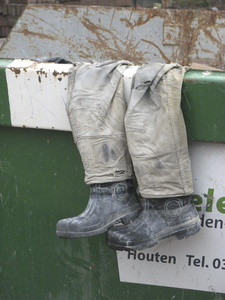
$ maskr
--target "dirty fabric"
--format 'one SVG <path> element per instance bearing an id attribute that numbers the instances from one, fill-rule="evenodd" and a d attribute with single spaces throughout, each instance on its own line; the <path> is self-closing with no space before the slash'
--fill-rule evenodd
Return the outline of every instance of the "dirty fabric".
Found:
<path id="1" fill-rule="evenodd" d="M 186 69 L 176 64 L 167 64 L 153 63 L 145 66 L 138 69 L 136 74 L 134 87 L 126 114 L 125 121 L 125 126 L 129 150 L 132 160 L 136 177 L 138 182 L 140 194 L 146 198 L 154 197 L 159 198 L 173 196 L 189 195 L 193 192 L 191 171 L 187 141 L 186 130 L 182 112 L 180 106 L 183 77 Z"/>
<path id="2" fill-rule="evenodd" d="M 152 63 L 140 67 L 135 75 L 134 88 L 132 92 L 128 107 L 123 95 L 123 73 L 130 64 L 128 61 L 109 61 L 102 63 L 81 63 L 76 66 L 69 77 L 67 111 L 75 142 L 81 155 L 85 171 L 85 182 L 89 184 L 120 181 L 134 177 L 133 168 L 138 182 L 140 194 L 146 198 L 158 198 L 174 196 L 188 195 L 193 192 L 192 181 L 185 126 L 180 106 L 183 77 L 186 69 L 176 64 L 168 64 Z"/>
<path id="3" fill-rule="evenodd" d="M 133 178 L 133 173 L 132 164 L 128 150 L 124 125 L 124 117 L 127 107 L 126 103 L 123 96 L 123 89 L 122 74 L 130 63 L 126 61 L 108 61 L 103 63 L 84 63 L 75 67 L 69 78 L 68 93 L 67 110 L 75 142 L 81 155 L 85 171 L 85 183 L 90 184 L 120 181 Z"/>

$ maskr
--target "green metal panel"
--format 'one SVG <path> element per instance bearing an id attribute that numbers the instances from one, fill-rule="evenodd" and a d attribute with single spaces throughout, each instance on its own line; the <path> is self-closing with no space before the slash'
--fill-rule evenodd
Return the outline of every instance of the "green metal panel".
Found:
<path id="1" fill-rule="evenodd" d="M 185 77 L 182 90 L 182 108 L 186 125 L 188 137 L 190 140 L 210 142 L 225 142 L 225 72 L 191 70 L 185 74 Z"/>
<path id="2" fill-rule="evenodd" d="M 0 198 L 1 202 L 0 209 L 0 243 L 0 300 L 43 300 L 48 299 L 61 300 L 90 300 L 94 299 L 103 300 L 109 299 L 114 300 L 166 300 L 170 299 L 181 300 L 220 300 L 225 299 L 225 295 L 205 292 L 125 283 L 120 283 L 117 265 L 116 252 L 105 246 L 104 234 L 94 237 L 72 240 L 63 240 L 56 237 L 55 230 L 56 223 L 59 219 L 79 214 L 86 206 L 89 194 L 89 188 L 83 183 L 84 173 L 79 154 L 73 141 L 72 134 L 68 132 L 15 128 L 11 127 L 0 127 L 1 154 L 0 159 Z"/>
<path id="3" fill-rule="evenodd" d="M 10 60 L 0 59 L 0 102 L 0 125 L 11 125 L 10 113 L 8 95 L 7 83 L 6 81 L 5 68 L 14 60 Z"/>

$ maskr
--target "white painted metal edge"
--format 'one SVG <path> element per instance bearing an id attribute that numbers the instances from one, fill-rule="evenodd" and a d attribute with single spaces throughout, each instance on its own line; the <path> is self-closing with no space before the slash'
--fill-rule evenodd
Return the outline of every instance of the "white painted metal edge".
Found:
<path id="1" fill-rule="evenodd" d="M 66 112 L 65 105 L 67 97 L 67 92 L 68 76 L 69 72 L 73 65 L 71 64 L 40 63 L 29 60 L 14 60 L 6 69 L 6 76 L 8 88 L 9 102 L 10 106 L 11 122 L 12 126 L 21 127 L 51 129 L 71 131 L 71 129 Z"/>
<path id="2" fill-rule="evenodd" d="M 6 76 L 8 88 L 9 102 L 10 106 L 11 122 L 12 126 L 17 127 L 37 128 L 46 129 L 53 129 L 58 130 L 71 131 L 71 129 L 67 115 L 65 106 L 67 98 L 68 75 L 73 65 L 69 64 L 41 63 L 30 60 L 26 60 L 16 59 L 6 67 Z M 124 79 L 124 92 L 125 98 L 128 104 L 130 98 L 133 81 L 133 77 L 139 67 L 135 66 L 132 66 L 127 68 L 123 75 Z"/>

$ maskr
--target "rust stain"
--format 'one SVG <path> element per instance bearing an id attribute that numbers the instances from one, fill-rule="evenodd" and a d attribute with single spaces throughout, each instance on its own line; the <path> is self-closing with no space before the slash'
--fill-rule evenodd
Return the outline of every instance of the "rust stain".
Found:
<path id="1" fill-rule="evenodd" d="M 105 27 L 100 25 L 97 26 L 95 23 L 91 22 L 88 16 L 84 16 L 80 20 L 84 27 L 88 29 L 91 33 L 91 35 L 93 34 L 97 37 L 88 38 L 88 41 L 94 50 L 101 54 L 101 59 L 125 59 L 130 61 L 136 64 L 140 64 L 145 63 L 144 58 L 145 55 L 148 55 L 147 48 L 145 52 L 137 50 L 137 46 L 142 42 L 150 44 L 155 47 L 158 51 L 159 55 L 168 63 L 171 61 L 163 52 L 161 48 L 157 44 L 150 40 L 145 38 L 140 37 L 138 42 L 134 43 L 134 40 L 137 40 L 135 36 L 131 33 L 129 39 L 124 40 L 122 36 L 114 30 Z M 137 20 L 132 23 L 130 19 L 124 18 L 119 19 L 125 26 L 131 30 L 135 27 L 144 25 L 157 15 L 163 14 L 159 10 L 156 15 L 153 15 L 153 11 L 151 9 L 146 11 L 139 11 L 139 16 Z M 83 47 L 83 52 L 79 52 L 82 58 L 87 59 L 93 56 L 89 47 Z M 168 16 L 167 11 L 163 15 Z M 131 14 L 134 13 L 132 9 Z M 110 35 L 110 38 L 107 36 Z"/>
<path id="2" fill-rule="evenodd" d="M 23 67 L 24 72 L 27 72 L 27 69 L 30 68 L 35 68 L 38 64 L 38 62 L 33 62 L 32 64 L 27 67 Z"/>
<path id="3" fill-rule="evenodd" d="M 178 10 L 174 11 L 173 20 L 174 24 L 181 24 L 182 21 L 180 37 L 180 47 L 175 51 L 174 55 L 174 59 L 185 66 L 189 64 L 194 60 L 190 57 L 195 56 L 195 62 L 200 63 L 207 64 L 208 60 L 203 59 L 198 56 L 198 48 L 196 48 L 196 42 L 201 43 L 201 38 L 200 33 L 203 32 L 210 40 L 214 44 L 220 44 L 219 39 L 215 38 L 211 32 L 211 27 L 218 31 L 218 28 L 224 28 L 224 23 L 222 24 L 217 23 L 217 19 L 218 15 L 217 12 L 209 11 L 198 11 L 190 10 L 188 11 Z M 214 55 L 214 59 L 210 59 L 210 65 L 217 67 L 222 68 L 221 61 L 218 57 L 219 53 L 213 53 L 211 52 L 209 53 Z M 208 50 L 204 49 L 204 45 L 202 45 L 200 51 L 209 52 Z M 196 24 L 193 27 L 193 21 Z"/>
<path id="4" fill-rule="evenodd" d="M 87 17 L 83 17 L 80 21 L 81 21 L 84 27 L 88 29 L 88 30 L 97 37 L 88 38 L 88 41 L 98 53 L 101 53 L 101 60 L 108 59 L 116 59 L 114 60 L 123 59 L 128 60 L 136 64 L 140 64 L 143 63 L 143 56 L 144 56 L 142 51 L 137 51 L 136 47 L 141 41 L 136 44 L 133 43 L 133 39 L 131 37 L 128 41 L 121 38 L 119 34 L 115 31 L 109 29 L 100 25 L 97 26 L 96 24 L 90 21 Z M 93 56 L 91 53 L 90 48 L 83 47 L 81 52 L 79 52 L 82 58 L 87 59 Z M 163 52 L 156 46 L 160 51 L 161 54 Z M 110 35 L 110 39 L 109 41 L 108 35 Z M 153 45 L 155 43 L 148 42 Z M 130 22 L 128 19 L 128 23 Z"/>
<path id="5" fill-rule="evenodd" d="M 36 23 L 39 27 L 40 25 L 44 28 L 47 25 L 54 30 L 53 32 L 49 30 L 48 29 L 49 33 L 50 33 L 54 35 L 58 35 L 58 28 L 55 27 L 52 23 L 47 21 L 47 20 L 42 18 L 37 15 L 39 14 L 34 15 L 30 13 L 26 13 L 29 15 L 33 18 L 33 21 L 34 19 Z M 26 28 L 28 27 L 26 26 L 25 26 Z"/>
<path id="6" fill-rule="evenodd" d="M 110 27 L 112 26 L 112 24 L 114 17 L 115 13 L 115 9 L 114 8 L 113 13 L 111 18 Z M 99 23 L 100 23 L 100 22 L 99 21 Z"/>
<path id="7" fill-rule="evenodd" d="M 220 41 L 216 38 L 215 38 L 210 30 L 206 29 L 204 31 L 205 33 L 210 39 L 212 41 L 215 43 L 222 45 L 221 41 Z"/>
<path id="8" fill-rule="evenodd" d="M 59 71 L 58 73 L 55 69 L 53 73 L 52 72 L 53 76 L 57 76 L 59 73 Z"/>
<path id="9" fill-rule="evenodd" d="M 78 14 L 78 10 L 77 7 L 76 7 L 73 5 L 62 5 L 62 7 L 61 7 L 57 5 L 55 6 L 54 4 L 53 8 L 56 10 L 60 9 L 59 8 L 64 10 L 65 11 L 64 15 L 66 19 L 67 18 L 71 16 L 72 15 L 76 15 Z"/>
<path id="10" fill-rule="evenodd" d="M 166 38 L 170 41 L 171 39 L 171 35 L 168 31 L 166 34 Z"/>
<path id="11" fill-rule="evenodd" d="M 41 69 L 40 67 L 40 70 L 37 70 L 36 73 L 41 75 L 47 75 L 47 74 L 42 67 Z M 47 77 L 48 76 L 46 76 L 46 77 Z"/>
<path id="12" fill-rule="evenodd" d="M 9 68 L 10 70 L 15 73 L 16 77 L 18 77 L 18 76 L 21 72 L 20 68 L 10 67 Z"/>
<path id="13" fill-rule="evenodd" d="M 121 18 L 120 21 L 125 23 L 126 28 L 127 27 L 130 27 L 132 30 L 134 27 L 138 27 L 143 25 L 147 23 L 153 16 L 152 12 L 150 11 L 148 11 L 147 15 L 146 13 L 142 14 L 138 17 L 138 20 L 133 23 L 129 20 L 126 18 Z"/>
<path id="14" fill-rule="evenodd" d="M 26 36 L 28 36 L 30 39 L 30 36 L 35 36 L 41 38 L 39 39 L 44 39 L 55 40 L 57 39 L 57 35 L 56 37 L 51 36 L 48 34 L 46 34 L 38 32 L 34 32 L 27 29 L 20 29 L 22 30 L 17 32 L 20 32 Z"/>
<path id="15" fill-rule="evenodd" d="M 162 57 L 165 61 L 166 63 L 170 63 L 170 60 L 163 52 L 157 45 L 152 42 L 151 41 L 142 39 L 142 41 L 143 41 L 152 45 L 156 48 L 157 48 L 160 53 Z"/>
<path id="16" fill-rule="evenodd" d="M 203 51 L 210 59 L 210 65 L 222 69 L 224 68 L 225 60 L 225 45 L 223 41 L 223 33 L 225 29 L 225 11 L 211 11 L 156 9 L 145 9 L 98 7 L 91 7 L 56 5 L 46 5 L 46 10 L 52 9 L 60 12 L 62 18 L 68 19 L 72 16 L 75 16 L 74 24 L 67 23 L 72 26 L 78 22 L 81 27 L 81 32 L 84 33 L 87 43 L 81 44 L 77 43 L 80 33 L 75 33 L 75 38 L 66 38 L 63 30 L 59 32 L 58 24 L 55 26 L 39 17 L 35 16 L 38 6 L 33 6 L 30 14 L 33 18 L 35 24 L 41 25 L 44 33 L 35 31 L 27 25 L 22 25 L 17 32 L 20 32 L 29 39 L 31 44 L 37 38 L 60 42 L 62 44 L 67 46 L 68 51 L 65 55 L 73 61 L 73 52 L 79 60 L 99 59 L 103 60 L 108 59 L 126 59 L 136 64 L 148 63 L 151 56 L 149 50 L 154 47 L 159 58 L 167 62 L 173 61 L 184 65 L 188 65 L 193 61 L 205 64 L 209 63 L 207 58 L 200 56 Z M 167 41 L 174 40 L 173 44 L 166 45 L 162 45 L 163 29 L 160 24 L 162 23 L 180 27 L 179 40 L 179 45 L 173 45 L 176 41 L 176 34 L 169 30 L 165 34 Z M 153 20 L 159 24 L 159 29 L 152 28 Z M 214 44 L 214 54 L 210 49 L 210 43 Z M 103 19 L 108 16 L 107 24 L 104 24 Z M 48 32 L 44 30 L 45 24 L 48 24 Z M 115 20 L 120 23 L 114 27 Z M 149 47 L 143 46 L 142 43 L 149 44 Z M 125 10 L 126 14 L 121 13 Z"/>
<path id="17" fill-rule="evenodd" d="M 46 8 L 44 9 L 49 10 L 51 9 L 55 11 L 63 11 L 66 17 L 70 14 L 77 15 L 78 11 L 78 8 L 74 5 L 68 5 L 50 4 L 41 4 L 41 8 Z M 34 11 L 38 12 L 39 8 L 38 9 L 38 5 L 29 5 L 30 8 Z"/>
<path id="18" fill-rule="evenodd" d="M 55 69 L 52 74 L 54 75 L 52 76 L 56 76 L 55 77 L 59 75 L 60 76 L 64 76 L 64 77 L 68 75 L 68 73 L 63 71 L 64 72 L 57 72 Z M 59 81 L 63 80 L 61 79 L 63 78 L 58 78 Z"/>
<path id="19" fill-rule="evenodd" d="M 126 18 L 121 18 L 120 20 L 121 22 L 125 22 L 125 26 L 128 27 L 130 27 L 132 30 L 133 26 L 133 25 L 131 21 Z"/>
<path id="20" fill-rule="evenodd" d="M 134 27 L 136 26 L 140 26 L 145 24 L 152 18 L 152 14 L 150 13 L 149 12 L 146 16 L 146 14 L 139 17 L 137 21 L 135 22 L 134 23 Z"/>

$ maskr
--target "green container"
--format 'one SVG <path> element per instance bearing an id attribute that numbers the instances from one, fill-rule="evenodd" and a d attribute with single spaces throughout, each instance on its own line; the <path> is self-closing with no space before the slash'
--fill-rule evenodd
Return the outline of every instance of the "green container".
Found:
<path id="1" fill-rule="evenodd" d="M 0 138 L 1 151 L 0 158 L 0 169 L 1 179 L 0 184 L 1 216 L 0 220 L 1 224 L 0 239 L 1 243 L 0 254 L 0 300 L 45 300 L 49 299 L 60 300 L 150 300 L 166 300 L 170 299 L 189 300 L 203 299 L 208 300 L 220 300 L 225 299 L 225 294 L 164 287 L 120 282 L 118 268 L 116 252 L 106 247 L 104 234 L 98 236 L 73 240 L 65 240 L 57 238 L 55 232 L 57 221 L 63 218 L 77 215 L 85 209 L 89 196 L 89 188 L 84 182 L 84 172 L 80 157 L 73 140 L 71 132 L 11 127 L 9 107 L 5 76 L 5 68 L 2 61 L 2 67 L 0 71 L 0 82 L 2 90 L 0 98 L 1 117 Z M 202 71 L 189 71 L 185 76 L 182 97 L 182 107 L 187 127 L 189 140 L 225 143 L 225 105 L 224 96 L 225 86 L 224 81 L 225 73 L 214 72 L 206 78 L 202 75 Z"/>

